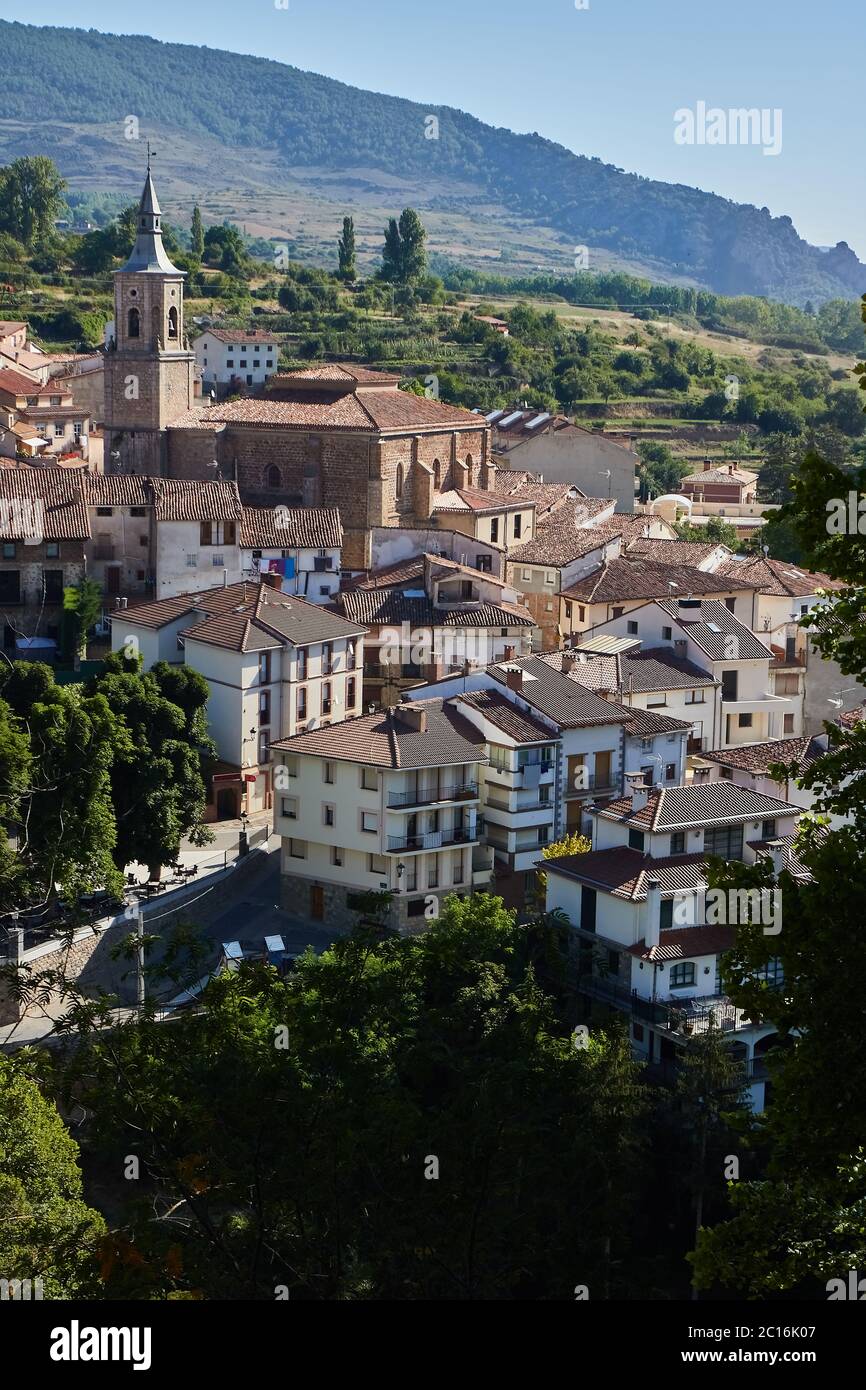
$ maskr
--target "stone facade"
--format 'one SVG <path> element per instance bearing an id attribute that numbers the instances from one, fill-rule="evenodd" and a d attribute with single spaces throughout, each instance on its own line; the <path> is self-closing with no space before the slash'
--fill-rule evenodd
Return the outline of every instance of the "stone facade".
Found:
<path id="1" fill-rule="evenodd" d="M 321 887 L 324 907 L 324 924 L 332 930 L 348 934 L 359 924 L 362 914 L 348 906 L 348 898 L 361 896 L 361 890 L 348 888 L 332 882 L 317 881 L 283 872 L 281 876 L 281 908 L 296 915 L 310 916 L 311 886 Z M 384 924 L 406 936 L 422 934 L 430 925 L 423 913 L 409 915 L 410 902 L 419 903 L 425 901 L 424 893 L 420 892 L 410 897 L 393 897 L 387 914 L 383 918 Z M 462 896 L 471 891 L 468 887 L 450 887 L 447 893 Z"/>

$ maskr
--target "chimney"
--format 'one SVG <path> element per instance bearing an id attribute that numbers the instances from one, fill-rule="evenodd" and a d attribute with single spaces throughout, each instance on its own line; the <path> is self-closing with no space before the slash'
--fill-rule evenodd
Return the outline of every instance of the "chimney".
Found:
<path id="1" fill-rule="evenodd" d="M 660 882 L 658 878 L 652 877 L 647 879 L 646 884 L 647 895 L 646 902 L 646 921 L 644 938 L 647 948 L 658 947 L 660 940 Z"/>
<path id="2" fill-rule="evenodd" d="M 504 661 L 513 661 L 515 654 L 515 646 L 506 646 L 504 650 Z"/>
<path id="3" fill-rule="evenodd" d="M 511 669 L 506 671 L 506 685 L 508 689 L 517 692 L 521 692 L 523 683 L 523 673 L 521 669 Z"/>
<path id="4" fill-rule="evenodd" d="M 282 576 L 278 573 L 273 573 L 268 571 L 260 572 L 260 581 L 263 586 L 272 588 L 281 592 L 282 584 Z"/>
<path id="5" fill-rule="evenodd" d="M 631 796 L 632 813 L 636 813 L 642 810 L 647 806 L 649 790 L 644 782 L 633 784 Z"/>
<path id="6" fill-rule="evenodd" d="M 408 728 L 420 733 L 426 733 L 428 729 L 428 711 L 420 705 L 407 705 L 400 707 L 397 712 L 400 719 Z"/>
<path id="7" fill-rule="evenodd" d="M 709 471 L 713 468 L 713 463 L 711 459 L 706 458 L 703 463 L 703 471 Z"/>
<path id="8" fill-rule="evenodd" d="M 575 664 L 575 656 L 569 653 L 570 654 L 563 654 L 561 670 L 563 675 L 569 675 L 573 669 Z"/>
<path id="9" fill-rule="evenodd" d="M 680 598 L 678 601 L 678 618 L 681 623 L 691 623 L 701 621 L 702 615 L 702 600 L 689 597 L 687 598 Z"/>
<path id="10" fill-rule="evenodd" d="M 787 866 L 787 854 L 786 847 L 782 845 L 773 845 L 770 849 L 770 855 L 772 862 L 774 875 L 778 878 L 780 874 Z"/>
<path id="11" fill-rule="evenodd" d="M 736 465 L 732 463 L 728 465 L 728 471 L 730 475 L 733 475 Z"/>

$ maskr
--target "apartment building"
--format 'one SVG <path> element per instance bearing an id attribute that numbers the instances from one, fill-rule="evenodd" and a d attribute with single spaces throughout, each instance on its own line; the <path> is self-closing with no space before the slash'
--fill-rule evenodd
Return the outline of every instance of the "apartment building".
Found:
<path id="1" fill-rule="evenodd" d="M 273 806 L 272 741 L 292 736 L 299 731 L 354 718 L 362 709 L 363 629 L 321 607 L 282 593 L 265 583 L 244 583 L 146 604 L 111 615 L 112 650 L 127 648 L 134 641 L 147 669 L 158 659 L 183 663 L 202 674 L 209 684 L 208 724 L 220 761 L 213 779 L 207 819 L 229 819 Z"/>
<path id="2" fill-rule="evenodd" d="M 203 392 L 224 395 L 228 391 L 263 385 L 279 370 L 279 344 L 274 336 L 258 331 L 229 330 L 210 327 L 193 339 L 192 345 L 201 375 Z"/>
<path id="3" fill-rule="evenodd" d="M 620 512 L 630 513 L 634 510 L 637 455 L 623 443 L 606 438 L 600 431 L 582 429 L 563 415 L 517 408 L 493 411 L 486 417 L 493 430 L 493 448 L 495 456 L 507 461 L 509 467 L 525 468 L 543 475 L 548 482 L 563 482 L 577 486 L 590 496 L 601 495 L 610 497 Z"/>
<path id="4" fill-rule="evenodd" d="M 660 562 L 629 553 L 612 558 L 572 582 L 561 591 L 559 624 L 564 643 L 569 644 L 610 620 L 631 612 L 651 599 L 701 597 L 720 601 L 748 627 L 753 627 L 755 586 L 749 579 L 736 573 L 714 573 L 681 563 Z"/>
<path id="5" fill-rule="evenodd" d="M 8 656 L 33 659 L 52 659 L 60 645 L 64 588 L 79 583 L 86 571 L 86 546 L 90 533 L 87 511 L 76 472 L 59 467 L 24 467 L 0 468 L 0 620 L 3 632 L 3 650 Z"/>
<path id="6" fill-rule="evenodd" d="M 654 601 L 597 627 L 594 635 L 639 638 L 643 652 L 662 648 L 673 656 L 689 663 L 711 678 L 716 688 L 712 706 L 700 721 L 696 721 L 693 743 L 709 750 L 778 738 L 799 736 L 803 730 L 803 695 L 775 694 L 774 653 L 720 601 L 682 598 L 671 601 Z"/>
<path id="7" fill-rule="evenodd" d="M 437 912 L 442 897 L 487 888 L 492 878 L 492 855 L 482 844 L 479 773 L 486 760 L 484 737 L 453 703 L 434 698 L 312 730 L 272 744 L 277 789 L 274 826 L 281 839 L 281 889 L 284 906 L 349 930 L 365 908 L 364 894 L 390 892 L 389 925 L 405 933 L 420 932 Z"/>
<path id="8" fill-rule="evenodd" d="M 365 699 L 384 706 L 399 701 L 401 693 L 423 680 L 436 680 L 447 674 L 480 669 L 504 657 L 530 654 L 534 621 L 509 582 L 438 554 L 419 554 L 356 579 L 336 597 L 334 608 L 368 629 L 365 672 Z"/>
<path id="9" fill-rule="evenodd" d="M 673 1075 L 683 1044 L 713 1021 L 728 1034 L 732 1052 L 742 1063 L 753 1109 L 761 1111 L 766 1103 L 766 1054 L 779 1041 L 772 1028 L 746 1016 L 725 994 L 721 971 L 722 958 L 735 942 L 737 908 L 720 912 L 708 896 L 707 855 L 753 863 L 760 854 L 770 853 L 776 872 L 804 873 L 790 849 L 800 810 L 780 800 L 725 783 L 651 790 L 636 784 L 628 796 L 593 811 L 593 852 L 547 862 L 547 910 L 565 913 L 574 934 L 572 959 L 579 989 L 588 1002 L 626 1014 L 635 1055 L 651 1067 L 651 1074 Z M 778 966 L 771 963 L 765 974 L 770 987 L 780 983 Z"/>

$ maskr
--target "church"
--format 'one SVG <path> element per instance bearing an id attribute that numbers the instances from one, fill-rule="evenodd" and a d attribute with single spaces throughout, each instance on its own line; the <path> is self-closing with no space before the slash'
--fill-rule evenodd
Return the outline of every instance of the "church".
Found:
<path id="1" fill-rule="evenodd" d="M 172 264 L 163 244 L 160 209 L 149 164 L 139 209 L 137 239 L 127 263 L 115 273 L 115 332 L 105 355 L 106 471 L 201 481 L 236 480 L 244 503 L 256 506 L 339 507 L 344 525 L 344 565 L 351 570 L 370 567 L 370 528 L 436 525 L 437 500 L 466 488 L 475 495 L 494 491 L 495 473 L 488 421 L 473 412 L 399 390 L 400 377 L 353 364 L 318 363 L 306 369 L 274 376 L 260 395 L 209 405 L 196 396 L 195 361 L 184 328 L 184 273 Z"/>

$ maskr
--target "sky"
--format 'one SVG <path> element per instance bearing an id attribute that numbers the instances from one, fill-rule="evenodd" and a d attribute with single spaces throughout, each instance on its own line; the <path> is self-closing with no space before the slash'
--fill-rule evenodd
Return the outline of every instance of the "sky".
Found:
<path id="1" fill-rule="evenodd" d="M 40 0 L 38 23 L 130 33 L 265 56 L 375 91 L 463 109 L 494 125 L 543 135 L 572 149 L 649 177 L 693 186 L 790 216 L 801 235 L 818 246 L 845 240 L 866 261 L 866 180 L 857 143 L 862 115 L 866 26 L 856 0 L 698 0 L 247 0 L 243 6 L 229 0 L 151 0 L 146 4 L 104 0 Z M 760 143 L 677 143 L 675 112 L 696 111 L 701 101 L 709 108 L 767 110 L 767 147 L 782 146 L 777 154 L 767 154 Z M 33 0 L 3 0 L 3 19 L 34 22 Z"/>

